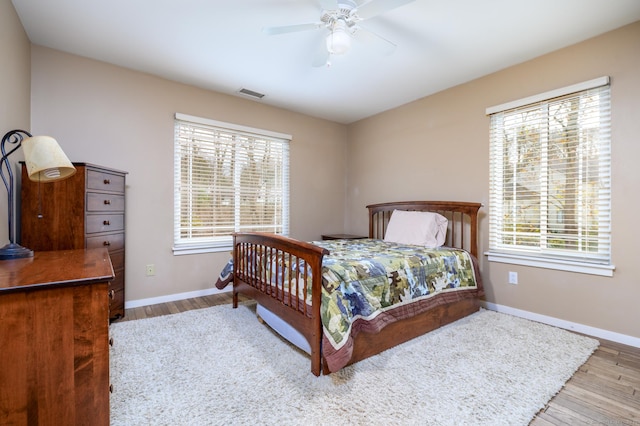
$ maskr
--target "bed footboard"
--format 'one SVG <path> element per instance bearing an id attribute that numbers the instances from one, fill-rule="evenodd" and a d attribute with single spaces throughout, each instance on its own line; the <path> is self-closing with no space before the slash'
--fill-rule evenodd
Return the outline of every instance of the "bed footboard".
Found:
<path id="1" fill-rule="evenodd" d="M 233 308 L 238 306 L 238 295 L 242 294 L 253 299 L 288 323 L 305 337 L 311 349 L 312 373 L 320 376 L 322 364 L 321 342 L 322 338 L 322 328 L 320 312 L 322 281 L 322 260 L 327 250 L 312 244 L 273 234 L 257 233 L 235 233 L 233 249 L 234 276 L 233 283 Z"/>

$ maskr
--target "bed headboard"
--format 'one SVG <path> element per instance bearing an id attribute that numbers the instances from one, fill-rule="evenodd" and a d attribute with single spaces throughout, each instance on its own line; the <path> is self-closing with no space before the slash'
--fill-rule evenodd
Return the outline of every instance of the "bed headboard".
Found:
<path id="1" fill-rule="evenodd" d="M 433 201 L 404 201 L 400 202 L 392 202 L 368 205 L 369 215 L 369 238 L 383 239 L 391 215 L 394 210 L 421 211 L 427 211 L 439 213 L 447 218 L 449 222 L 445 245 L 452 247 L 465 249 L 477 258 L 478 252 L 477 242 L 478 238 L 478 212 L 482 205 L 481 203 L 467 202 Z"/>

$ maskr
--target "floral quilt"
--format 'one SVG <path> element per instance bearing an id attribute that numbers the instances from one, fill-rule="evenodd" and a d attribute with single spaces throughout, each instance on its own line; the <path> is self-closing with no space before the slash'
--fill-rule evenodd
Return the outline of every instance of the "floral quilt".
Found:
<path id="1" fill-rule="evenodd" d="M 329 250 L 331 254 L 324 257 L 323 266 L 323 287 L 321 313 L 324 330 L 323 352 L 331 370 L 335 371 L 345 365 L 350 358 L 353 333 L 361 331 L 375 332 L 391 322 L 430 308 L 434 304 L 422 303 L 423 309 L 407 306 L 419 301 L 425 301 L 439 294 L 471 290 L 473 298 L 482 287 L 471 256 L 466 251 L 444 247 L 434 249 L 411 245 L 404 245 L 369 239 L 318 241 L 313 243 Z M 459 295 L 452 300 L 466 297 Z M 447 301 L 452 301 L 450 296 Z"/>

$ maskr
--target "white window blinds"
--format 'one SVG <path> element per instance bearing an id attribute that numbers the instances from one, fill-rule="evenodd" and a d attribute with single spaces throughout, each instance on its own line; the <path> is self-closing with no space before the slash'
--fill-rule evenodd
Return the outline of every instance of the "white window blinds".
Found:
<path id="1" fill-rule="evenodd" d="M 491 117 L 490 140 L 490 254 L 505 254 L 546 260 L 611 265 L 610 88 L 606 77 L 579 85 L 487 110 Z"/>
<path id="2" fill-rule="evenodd" d="M 289 215 L 289 144 L 291 136 L 180 114 L 176 114 L 175 124 L 174 181 L 174 252 L 197 252 L 231 248 L 233 232 L 267 232 L 288 235 Z"/>

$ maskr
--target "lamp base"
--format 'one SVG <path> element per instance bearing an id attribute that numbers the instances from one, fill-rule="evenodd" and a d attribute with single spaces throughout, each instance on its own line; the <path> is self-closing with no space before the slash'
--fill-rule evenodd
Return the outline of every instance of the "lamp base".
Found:
<path id="1" fill-rule="evenodd" d="M 5 260 L 34 257 L 34 252 L 31 250 L 14 243 L 9 243 L 0 249 L 0 260 Z"/>

